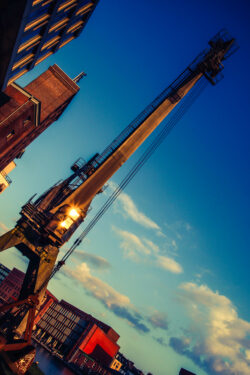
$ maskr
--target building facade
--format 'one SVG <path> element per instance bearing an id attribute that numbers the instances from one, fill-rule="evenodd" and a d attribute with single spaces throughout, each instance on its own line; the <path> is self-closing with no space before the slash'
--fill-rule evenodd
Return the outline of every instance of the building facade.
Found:
<path id="1" fill-rule="evenodd" d="M 80 35 L 99 0 L 1 0 L 0 6 L 0 90 L 3 90 L 11 83 L 62 47 Z"/>
<path id="2" fill-rule="evenodd" d="M 6 277 L 9 274 L 10 270 L 11 269 L 9 269 L 2 264 L 0 264 L 0 286 L 2 282 Z"/>
<path id="3" fill-rule="evenodd" d="M 79 86 L 56 65 L 53 65 L 24 88 L 21 87 L 15 83 L 10 84 L 4 92 L 5 98 L 5 102 L 0 107 L 0 168 L 2 183 L 0 178 L 0 193 L 9 185 L 2 180 L 6 178 L 6 171 L 10 170 L 11 164 L 15 158 L 20 158 L 24 152 L 25 148 L 48 127 L 59 118 L 74 96 L 79 90 Z"/>
<path id="4" fill-rule="evenodd" d="M 34 335 L 35 340 L 44 345 L 58 356 L 62 358 L 72 365 L 81 368 L 85 367 L 87 362 L 86 358 L 90 358 L 92 363 L 97 363 L 100 368 L 108 368 L 119 350 L 119 346 L 117 342 L 119 335 L 109 326 L 81 310 L 62 300 L 63 301 L 53 303 L 42 317 L 37 323 Z"/>
<path id="5" fill-rule="evenodd" d="M 2 282 L 1 281 L 0 290 L 0 305 L 14 302 L 18 299 L 25 274 L 21 271 L 15 268 L 13 268 L 13 270 L 9 272 Z"/>
<path id="6" fill-rule="evenodd" d="M 23 272 L 15 268 L 11 270 L 4 266 L 5 265 L 0 264 L 0 305 L 11 303 L 16 301 L 19 297 L 22 285 L 25 275 Z M 35 325 L 39 321 L 51 305 L 54 302 L 58 302 L 57 298 L 47 290 L 46 291 L 44 297 L 39 310 L 36 315 L 34 323 Z"/>

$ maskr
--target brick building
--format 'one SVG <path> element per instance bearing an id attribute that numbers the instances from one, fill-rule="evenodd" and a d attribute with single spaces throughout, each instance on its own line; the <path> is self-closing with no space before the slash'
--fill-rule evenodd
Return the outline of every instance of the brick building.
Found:
<path id="1" fill-rule="evenodd" d="M 80 35 L 99 0 L 0 0 L 0 7 L 0 90 L 4 90 L 7 86 L 32 68 Z"/>
<path id="2" fill-rule="evenodd" d="M 15 268 L 10 271 L 8 268 L 1 264 L 0 265 L 0 305 L 11 303 L 18 300 L 20 292 L 25 275 L 23 272 Z M 47 289 L 43 300 L 38 313 L 35 318 L 34 324 L 36 324 L 46 312 L 53 302 L 57 302 L 58 301 L 55 296 L 53 296 Z"/>
<path id="3" fill-rule="evenodd" d="M 15 268 L 13 268 L 13 270 L 9 272 L 2 282 L 0 286 L 0 303 L 1 305 L 7 303 L 5 304 L 11 303 L 17 300 L 18 299 L 21 288 L 24 278 L 24 273 L 21 271 Z"/>
<path id="4" fill-rule="evenodd" d="M 0 182 L 0 193 L 10 184 L 6 179 L 6 171 L 15 158 L 20 158 L 26 147 L 48 127 L 59 118 L 74 96 L 79 90 L 79 86 L 56 65 L 53 65 L 24 88 L 22 88 L 15 83 L 9 85 L 2 95 L 2 104 L 0 108 L 0 172 L 2 171 Z M 2 180 L 5 179 L 6 183 Z"/>
<path id="5" fill-rule="evenodd" d="M 86 358 L 91 358 L 92 362 L 94 361 L 102 366 L 109 366 L 120 348 L 117 342 L 119 335 L 109 326 L 81 310 L 80 310 L 63 300 L 58 303 L 54 302 L 43 316 L 38 322 L 34 334 L 36 340 L 70 363 L 79 367 L 84 367 L 86 363 Z"/>

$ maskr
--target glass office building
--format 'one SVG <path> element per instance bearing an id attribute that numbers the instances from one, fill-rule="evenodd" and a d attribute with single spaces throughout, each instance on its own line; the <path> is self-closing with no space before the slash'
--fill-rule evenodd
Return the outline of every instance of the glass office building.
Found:
<path id="1" fill-rule="evenodd" d="M 0 53 L 1 57 L 0 66 L 0 89 L 3 90 L 8 85 L 48 57 L 77 37 L 81 33 L 99 0 L 16 0 L 12 1 L 6 0 L 2 0 L 0 7 L 0 25 L 3 31 L 0 40 Z"/>

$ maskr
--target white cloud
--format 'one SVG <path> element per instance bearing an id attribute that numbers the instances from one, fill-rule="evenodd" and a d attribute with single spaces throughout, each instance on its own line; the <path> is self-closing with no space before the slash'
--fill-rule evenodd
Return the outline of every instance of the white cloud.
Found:
<path id="1" fill-rule="evenodd" d="M 157 230 L 157 232 L 161 233 L 159 225 L 152 220 L 143 213 L 139 211 L 131 197 L 127 194 L 123 192 L 117 197 L 118 209 L 122 212 L 123 216 L 131 219 L 137 223 L 148 229 L 152 229 Z M 109 185 L 112 190 L 116 190 L 117 186 L 112 180 L 109 184 Z"/>
<path id="2" fill-rule="evenodd" d="M 174 273 L 178 274 L 183 272 L 183 269 L 181 265 L 172 258 L 170 258 L 166 256 L 157 255 L 156 260 L 156 265 L 161 268 L 171 272 Z"/>
<path id="3" fill-rule="evenodd" d="M 122 239 L 120 246 L 123 251 L 125 257 L 133 261 L 138 262 L 145 262 L 148 260 L 155 266 L 176 274 L 178 274 L 183 272 L 182 266 L 178 263 L 172 258 L 163 255 L 159 255 L 160 251 L 159 247 L 153 242 L 144 237 L 141 238 L 130 232 L 126 231 L 113 227 L 113 229 Z"/>
<path id="4" fill-rule="evenodd" d="M 143 238 L 144 241 L 151 250 L 156 253 L 159 253 L 159 246 L 157 245 L 152 241 L 145 238 Z"/>
<path id="5" fill-rule="evenodd" d="M 66 266 L 62 272 L 72 280 L 75 280 L 86 289 L 88 293 L 101 302 L 105 307 L 111 311 L 116 315 L 121 318 L 126 320 L 130 325 L 142 333 L 146 333 L 150 331 L 148 327 L 144 323 L 144 318 L 141 314 L 137 312 L 135 308 L 131 303 L 129 297 L 116 291 L 115 289 L 100 279 L 92 275 L 88 266 L 86 263 L 80 263 L 74 270 Z"/>
<path id="6" fill-rule="evenodd" d="M 113 229 L 122 239 L 121 245 L 120 246 L 122 249 L 125 257 L 138 262 L 144 260 L 145 257 L 151 254 L 152 251 L 155 251 L 156 245 L 155 245 L 150 241 L 144 241 L 134 234 L 130 232 L 113 227 Z"/>
<path id="7" fill-rule="evenodd" d="M 78 281 L 95 297 L 104 303 L 108 307 L 114 304 L 120 306 L 130 306 L 130 301 L 128 297 L 118 292 L 106 283 L 96 277 L 92 276 L 89 268 L 87 264 L 83 262 L 79 265 L 73 270 L 65 265 L 64 273 Z"/>
<path id="8" fill-rule="evenodd" d="M 249 349 L 250 345 L 249 334 L 250 336 L 250 323 L 240 318 L 235 307 L 229 298 L 213 291 L 205 285 L 199 285 L 190 282 L 181 284 L 179 294 L 179 299 L 187 309 L 191 322 L 189 333 L 190 340 L 184 343 L 185 337 L 171 339 L 170 344 L 176 351 L 189 357 L 195 362 L 203 368 L 210 374 L 236 375 L 248 375 L 250 371 Z"/>

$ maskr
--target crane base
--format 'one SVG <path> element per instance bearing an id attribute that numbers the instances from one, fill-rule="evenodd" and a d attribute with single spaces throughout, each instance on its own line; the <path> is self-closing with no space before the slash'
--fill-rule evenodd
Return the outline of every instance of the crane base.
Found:
<path id="1" fill-rule="evenodd" d="M 34 360 L 36 352 L 35 347 L 31 345 L 30 345 L 21 350 L 5 352 L 1 352 L 1 359 L 3 358 L 4 361 L 7 365 L 11 371 L 10 374 L 23 375 L 28 371 Z M 8 373 L 5 374 L 8 375 Z"/>

